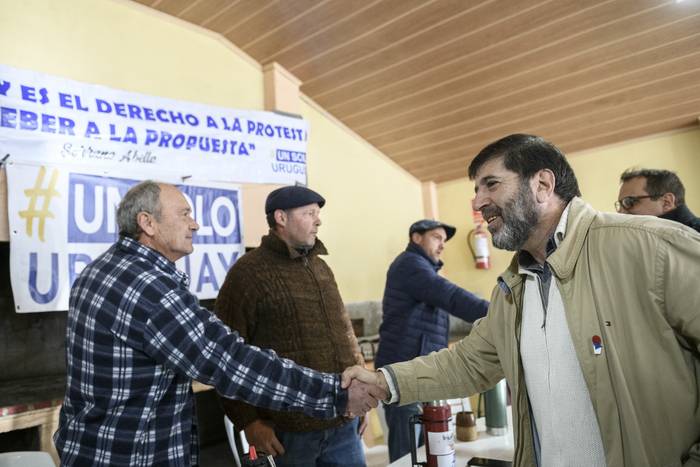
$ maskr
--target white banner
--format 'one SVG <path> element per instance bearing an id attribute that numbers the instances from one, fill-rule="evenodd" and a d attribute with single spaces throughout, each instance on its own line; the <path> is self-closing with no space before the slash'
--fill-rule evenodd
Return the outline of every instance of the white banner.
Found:
<path id="1" fill-rule="evenodd" d="M 162 179 L 164 171 L 180 178 L 190 176 L 206 180 L 243 183 L 306 184 L 306 151 L 308 128 L 305 120 L 269 112 L 236 110 L 138 94 L 0 65 L 0 158 L 10 154 L 10 160 L 51 164 L 70 164 L 73 170 L 100 170 L 115 176 L 138 172 L 140 179 L 149 178 Z"/>
<path id="2" fill-rule="evenodd" d="M 117 240 L 116 208 L 124 194 L 137 180 L 101 176 L 71 171 L 61 166 L 10 163 L 7 167 L 9 219 L 11 242 L 11 283 L 17 312 L 67 310 L 70 287 L 81 270 Z M 228 270 L 244 251 L 242 231 L 241 193 L 236 185 L 207 182 L 198 183 L 192 182 L 178 186 L 192 207 L 194 217 L 201 227 L 193 238 L 194 252 L 177 262 L 178 267 L 191 277 L 190 290 L 200 298 L 215 298 Z"/>

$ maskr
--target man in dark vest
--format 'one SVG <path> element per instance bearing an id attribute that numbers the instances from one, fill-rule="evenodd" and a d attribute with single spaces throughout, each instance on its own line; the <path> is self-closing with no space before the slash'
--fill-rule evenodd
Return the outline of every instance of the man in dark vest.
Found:
<path id="1" fill-rule="evenodd" d="M 433 220 L 425 219 L 413 223 L 409 230 L 409 243 L 405 251 L 396 258 L 388 270 L 383 302 L 383 319 L 380 329 L 380 340 L 375 362 L 377 367 L 408 360 L 448 347 L 449 314 L 470 322 L 485 316 L 488 308 L 488 302 L 479 298 L 439 275 L 438 271 L 443 264 L 440 258 L 444 245 L 456 232 L 455 227 Z M 389 434 L 388 438 L 390 461 L 395 461 L 410 451 L 409 418 L 420 411 L 419 404 L 410 404 L 405 406 L 388 405 L 384 407 Z"/>
<path id="2" fill-rule="evenodd" d="M 328 251 L 316 235 L 321 224 L 320 211 L 325 203 L 324 197 L 302 186 L 287 186 L 271 192 L 266 201 L 265 210 L 270 231 L 262 239 L 259 247 L 240 258 L 230 270 L 217 298 L 216 311 L 220 318 L 244 337 L 247 343 L 275 350 L 278 354 L 316 370 L 341 373 L 348 366 L 363 363 L 361 353 L 331 269 L 321 258 Z M 348 466 L 366 465 L 360 436 L 359 420 L 339 416 L 330 420 L 319 420 L 300 413 L 293 414 L 258 408 L 241 401 L 222 399 L 225 412 L 237 428 L 243 429 L 249 443 L 268 454 L 273 454 L 277 466 L 343 465 Z"/>

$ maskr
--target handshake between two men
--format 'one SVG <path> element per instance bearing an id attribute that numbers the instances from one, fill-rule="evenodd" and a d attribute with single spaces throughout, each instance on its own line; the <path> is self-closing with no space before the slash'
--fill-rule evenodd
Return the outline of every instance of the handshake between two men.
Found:
<path id="1" fill-rule="evenodd" d="M 381 371 L 371 371 L 357 365 L 347 368 L 342 375 L 342 387 L 348 389 L 348 402 L 345 415 L 351 417 L 362 416 L 370 410 L 378 406 L 379 401 L 384 401 L 390 398 L 390 390 L 386 379 Z"/>

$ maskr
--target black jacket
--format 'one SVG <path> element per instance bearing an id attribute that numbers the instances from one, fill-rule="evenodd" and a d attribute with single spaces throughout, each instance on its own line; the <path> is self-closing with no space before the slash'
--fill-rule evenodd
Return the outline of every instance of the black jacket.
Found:
<path id="1" fill-rule="evenodd" d="M 375 366 L 379 367 L 392 363 L 408 360 L 447 347 L 449 326 L 449 313 L 466 321 L 471 322 L 486 315 L 488 303 L 437 274 L 442 265 L 442 261 L 437 263 L 428 257 L 420 245 L 410 242 L 407 248 L 394 261 L 388 270 L 383 302 L 383 319 L 380 329 L 380 339 L 379 346 L 375 359 Z"/>
<path id="2" fill-rule="evenodd" d="M 689 209 L 686 205 L 681 205 L 675 209 L 666 213 L 666 214 L 659 216 L 659 217 L 681 223 L 693 229 L 698 232 L 700 232 L 700 218 L 696 217 Z"/>

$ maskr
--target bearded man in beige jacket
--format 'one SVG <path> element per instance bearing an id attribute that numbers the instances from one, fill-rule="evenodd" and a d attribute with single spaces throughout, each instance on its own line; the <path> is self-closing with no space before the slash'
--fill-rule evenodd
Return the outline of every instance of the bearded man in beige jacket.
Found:
<path id="1" fill-rule="evenodd" d="M 381 368 L 375 373 L 354 366 L 344 373 L 345 382 L 353 378 L 380 384 L 392 393 L 387 403 L 406 403 L 460 397 L 486 390 L 505 376 L 512 391 L 515 446 L 514 465 L 550 467 L 577 466 L 643 467 L 700 466 L 700 234 L 680 224 L 646 216 L 631 216 L 597 212 L 581 199 L 576 178 L 564 155 L 552 144 L 536 136 L 514 134 L 490 144 L 474 158 L 468 172 L 476 187 L 475 208 L 481 211 L 498 248 L 517 252 L 492 293 L 488 315 L 452 349 Z"/>

